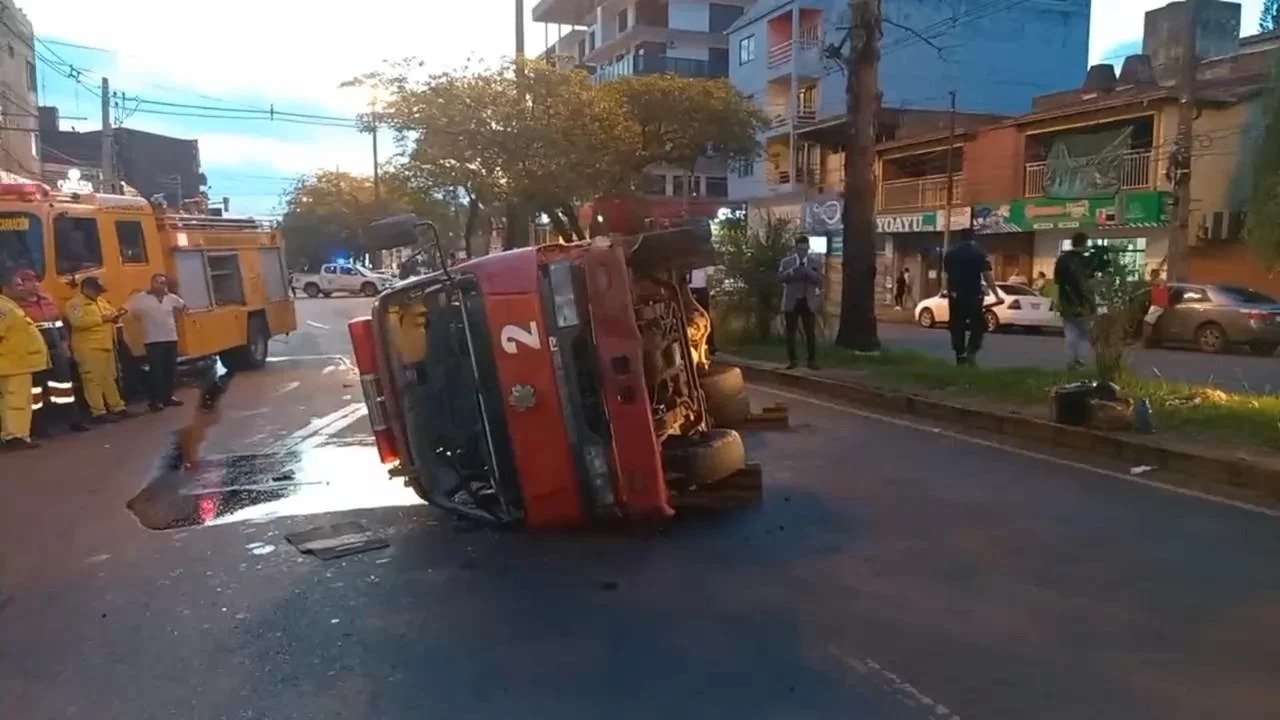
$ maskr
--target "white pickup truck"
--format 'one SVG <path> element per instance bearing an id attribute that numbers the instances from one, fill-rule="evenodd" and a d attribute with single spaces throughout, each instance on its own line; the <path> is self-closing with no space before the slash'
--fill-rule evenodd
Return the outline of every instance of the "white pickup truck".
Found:
<path id="1" fill-rule="evenodd" d="M 293 290 L 300 290 L 308 296 L 313 298 L 319 296 L 330 297 L 334 292 L 358 294 L 370 297 L 374 296 L 394 283 L 395 279 L 389 275 L 374 272 L 359 266 L 343 264 L 327 264 L 322 266 L 319 273 L 295 273 L 290 276 L 290 285 Z"/>

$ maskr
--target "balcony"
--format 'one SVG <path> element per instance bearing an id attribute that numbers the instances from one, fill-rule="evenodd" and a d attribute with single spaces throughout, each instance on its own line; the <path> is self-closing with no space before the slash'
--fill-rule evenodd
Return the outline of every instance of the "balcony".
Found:
<path id="1" fill-rule="evenodd" d="M 621 60 L 607 65 L 599 66 L 593 77 L 593 82 L 600 83 L 628 76 L 670 73 L 686 77 L 715 78 L 728 78 L 728 68 L 726 63 L 713 63 L 703 60 L 680 58 L 657 55 L 628 55 Z"/>
<path id="2" fill-rule="evenodd" d="M 882 182 L 879 189 L 878 210 L 901 210 L 945 207 L 947 203 L 947 175 L 936 175 L 924 177 Z M 962 177 L 958 172 L 953 179 L 952 205 L 964 204 L 964 186 Z"/>
<path id="3" fill-rule="evenodd" d="M 1155 178 L 1155 158 L 1151 149 L 1129 151 L 1124 154 L 1119 170 L 1120 190 L 1153 188 Z M 1047 177 L 1047 162 L 1037 162 L 1025 164 L 1025 173 L 1024 196 L 1029 197 L 1040 197 L 1045 195 L 1045 184 Z"/>
<path id="4" fill-rule="evenodd" d="M 766 56 L 766 64 L 771 76 L 776 76 L 785 72 L 789 73 L 793 66 L 798 75 L 805 77 L 817 77 L 821 72 L 824 64 L 820 31 L 807 31 L 798 41 L 787 40 L 768 48 Z"/>
<path id="5" fill-rule="evenodd" d="M 800 104 L 792 117 L 791 108 L 781 104 L 771 104 L 765 108 L 765 113 L 768 120 L 768 130 L 772 133 L 787 131 L 794 125 L 796 130 L 812 124 L 817 121 L 817 102 L 809 102 Z"/>

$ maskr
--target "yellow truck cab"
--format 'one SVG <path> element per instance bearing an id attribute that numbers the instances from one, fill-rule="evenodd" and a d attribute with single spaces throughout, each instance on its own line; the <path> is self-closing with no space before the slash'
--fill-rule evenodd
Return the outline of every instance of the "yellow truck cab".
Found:
<path id="1" fill-rule="evenodd" d="M 32 268 L 41 279 L 42 288 L 63 308 L 85 276 L 99 276 L 107 290 L 106 298 L 114 307 L 121 307 L 132 294 L 148 289 L 152 275 L 163 272 L 174 281 L 174 289 L 189 306 L 179 323 L 179 355 L 187 359 L 218 355 L 231 370 L 255 369 L 266 363 L 269 338 L 297 330 L 297 321 L 289 287 L 281 233 L 255 220 L 172 213 L 142 198 L 94 193 L 63 193 L 38 183 L 0 184 L 0 268 Z M 127 315 L 122 327 L 121 362 L 146 355 L 138 322 Z"/>

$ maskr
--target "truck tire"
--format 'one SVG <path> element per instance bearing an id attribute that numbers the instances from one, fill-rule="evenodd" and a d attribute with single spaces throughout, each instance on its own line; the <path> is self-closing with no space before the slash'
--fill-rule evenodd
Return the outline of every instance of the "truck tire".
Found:
<path id="1" fill-rule="evenodd" d="M 247 344 L 224 352 L 219 356 L 224 366 L 229 370 L 236 372 L 261 369 L 266 364 L 269 346 L 270 332 L 265 319 L 258 315 L 253 315 L 249 318 L 247 330 Z"/>
<path id="2" fill-rule="evenodd" d="M 698 381 L 709 404 L 733 398 L 744 393 L 746 388 L 746 384 L 741 371 L 739 367 L 713 363 L 707 371 L 699 376 Z"/>
<path id="3" fill-rule="evenodd" d="M 319 285 L 313 282 L 309 282 L 303 285 L 303 291 L 309 298 L 317 298 L 321 293 Z"/>
<path id="4" fill-rule="evenodd" d="M 707 406 L 707 411 L 714 426 L 722 428 L 740 428 L 745 424 L 751 413 L 751 404 L 749 398 L 745 391 L 737 395 L 726 397 L 718 397 L 714 403 L 708 397 Z"/>
<path id="5" fill-rule="evenodd" d="M 375 297 L 378 293 L 378 289 L 376 284 L 372 282 L 366 282 L 361 285 L 360 290 L 361 294 L 366 297 Z"/>
<path id="6" fill-rule="evenodd" d="M 667 463 L 670 470 L 683 476 L 687 484 L 691 486 L 710 484 L 722 480 L 746 467 L 745 448 L 741 437 L 735 430 L 718 428 L 709 431 L 702 436 L 675 448 L 667 454 Z"/>

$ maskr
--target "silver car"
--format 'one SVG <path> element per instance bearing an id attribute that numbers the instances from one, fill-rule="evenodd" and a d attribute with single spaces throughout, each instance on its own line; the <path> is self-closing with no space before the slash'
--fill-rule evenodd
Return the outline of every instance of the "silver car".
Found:
<path id="1" fill-rule="evenodd" d="M 1192 345 L 1205 352 L 1216 353 L 1228 351 L 1234 346 L 1244 346 L 1256 355 L 1271 356 L 1280 348 L 1280 302 L 1260 292 L 1240 286 L 1207 284 L 1176 283 L 1170 285 L 1170 306 L 1159 318 L 1155 327 L 1154 341 L 1159 344 Z"/>

